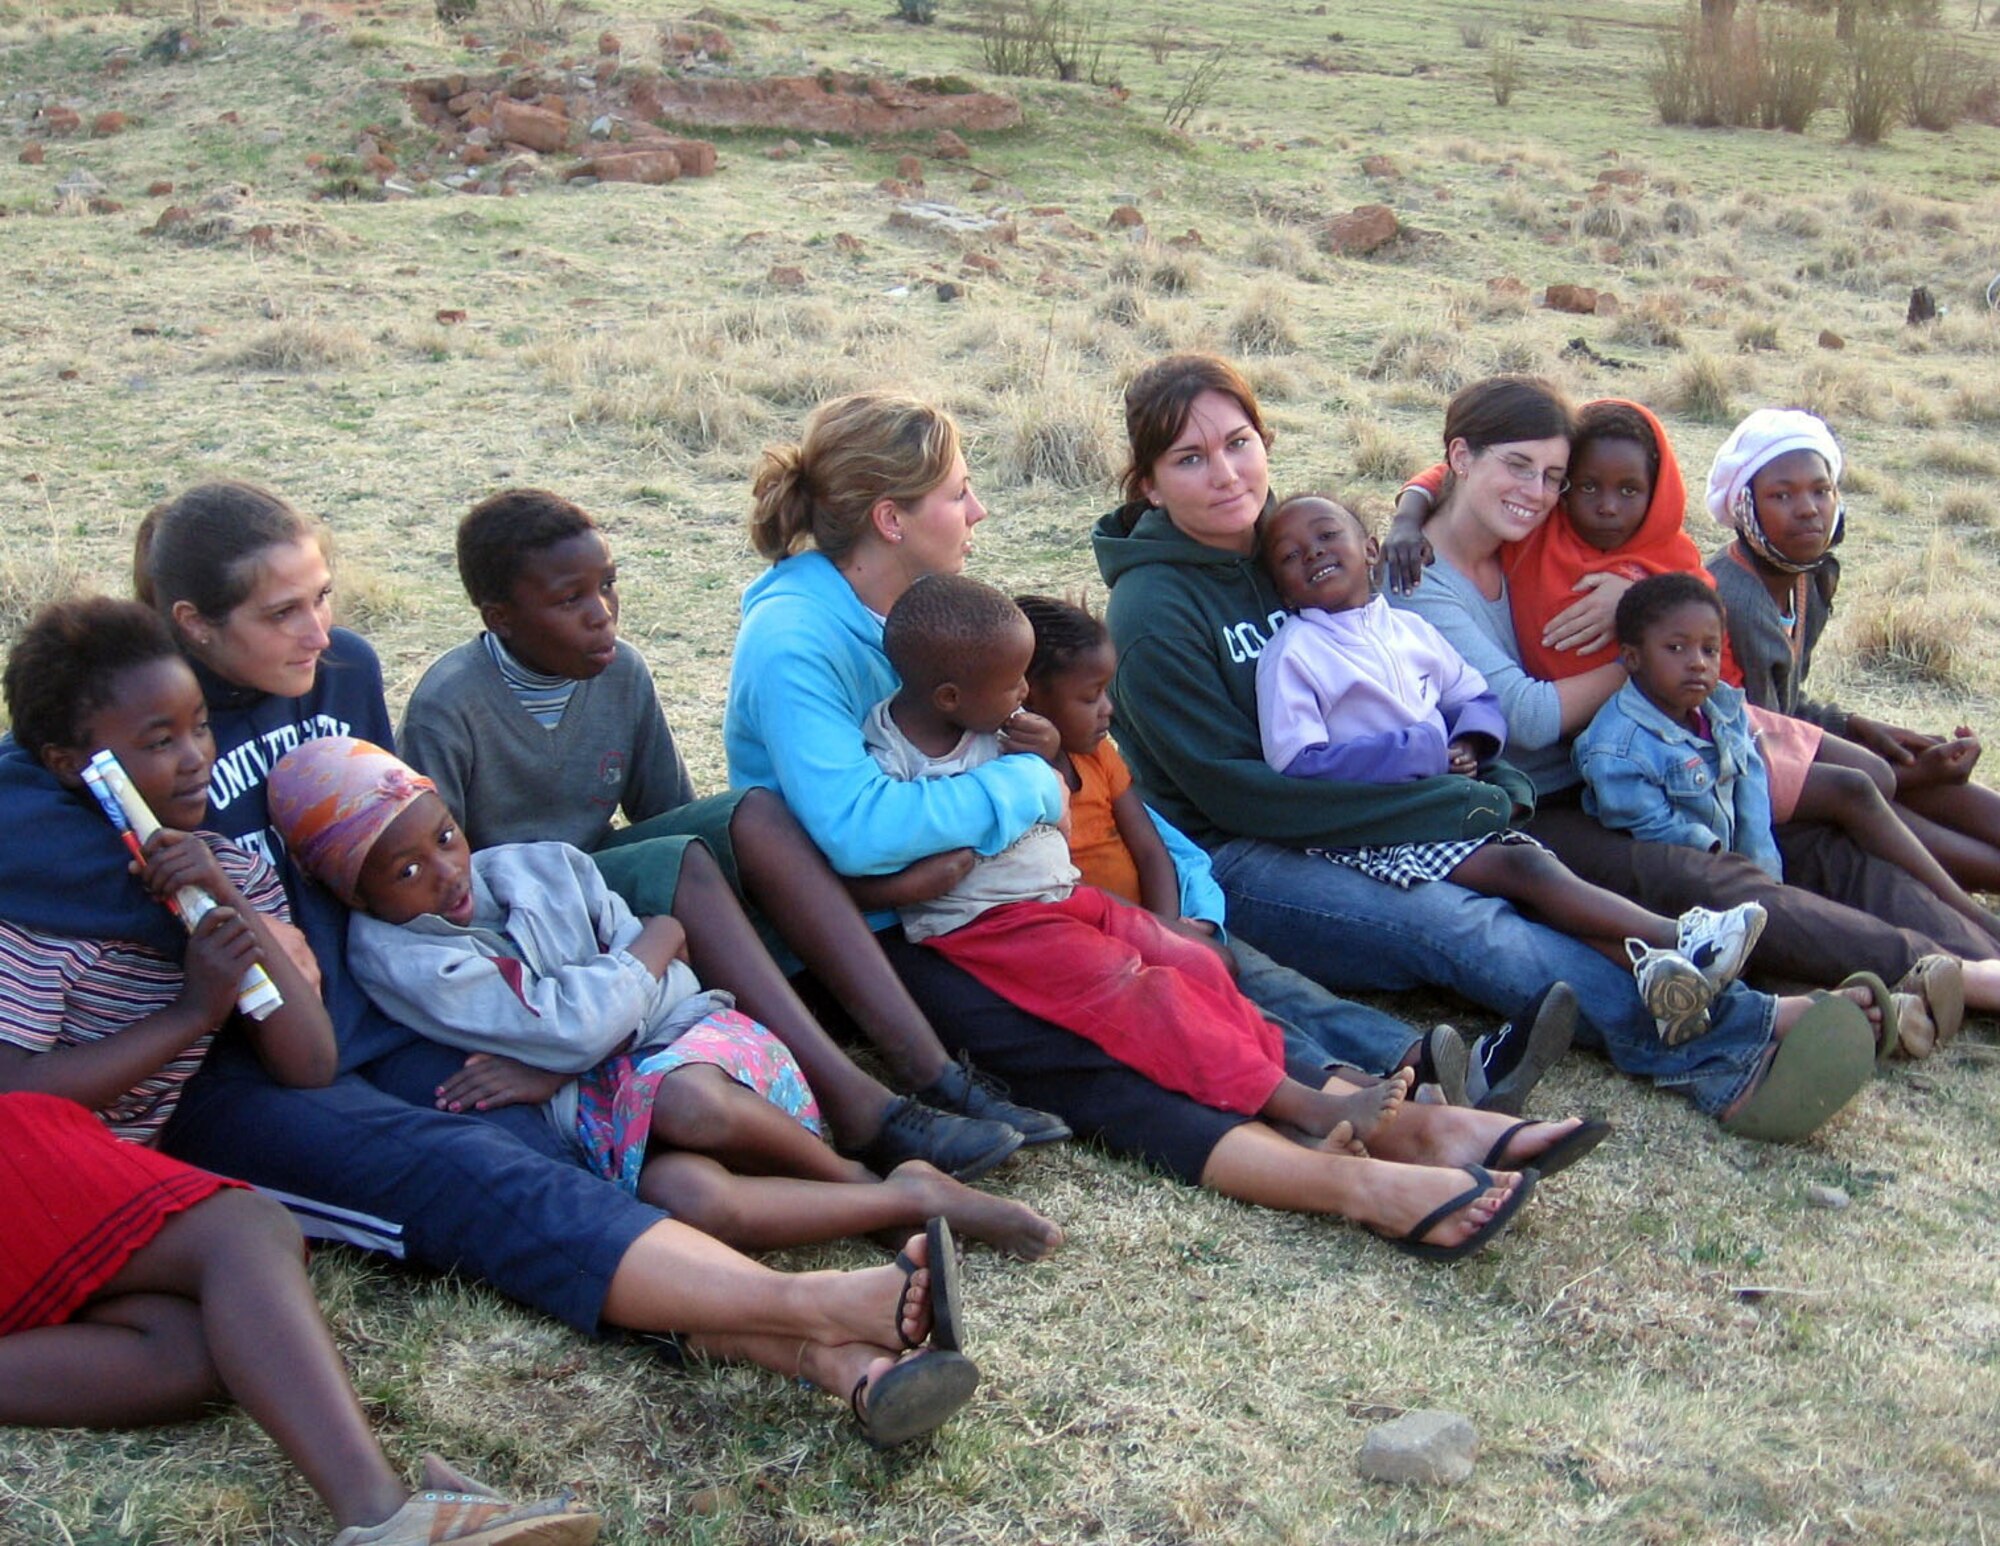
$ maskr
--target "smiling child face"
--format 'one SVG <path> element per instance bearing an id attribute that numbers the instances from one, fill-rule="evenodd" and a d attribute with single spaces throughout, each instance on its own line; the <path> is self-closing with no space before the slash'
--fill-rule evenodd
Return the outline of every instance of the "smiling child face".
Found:
<path id="1" fill-rule="evenodd" d="M 1378 556 L 1377 543 L 1365 533 L 1354 513 L 1331 501 L 1313 497 L 1291 499 L 1274 512 L 1263 535 L 1262 556 L 1283 604 L 1290 610 L 1312 607 L 1336 613 L 1364 606 L 1371 596 L 1371 571 Z"/>

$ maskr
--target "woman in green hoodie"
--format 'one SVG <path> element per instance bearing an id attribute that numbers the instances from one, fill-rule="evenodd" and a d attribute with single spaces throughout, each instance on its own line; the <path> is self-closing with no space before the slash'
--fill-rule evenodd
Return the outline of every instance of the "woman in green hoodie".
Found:
<path id="1" fill-rule="evenodd" d="M 1119 655 L 1112 687 L 1121 747 L 1150 803 L 1210 851 L 1235 930 L 1264 952 L 1338 990 L 1443 986 L 1502 1014 L 1516 1014 L 1557 979 L 1573 983 L 1582 1007 L 1579 1036 L 1602 1047 L 1621 1070 L 1678 1089 L 1711 1116 L 1739 1109 L 1762 1080 L 1776 1038 L 1799 1027 L 1862 1018 L 1845 1000 L 1773 999 L 1735 985 L 1713 1001 L 1711 1033 L 1671 1048 L 1663 1044 L 1627 973 L 1588 945 L 1523 918 L 1507 903 L 1440 882 L 1403 890 L 1317 856 L 1313 849 L 1464 839 L 1496 831 L 1533 807 L 1532 786 L 1504 763 L 1476 778 L 1448 775 L 1385 786 L 1292 779 L 1269 768 L 1262 755 L 1255 695 L 1256 660 L 1286 614 L 1256 557 L 1256 527 L 1270 500 L 1267 431 L 1254 392 L 1234 366 L 1216 356 L 1188 354 L 1157 360 L 1129 383 L 1125 400 L 1130 457 L 1122 504 L 1097 523 L 1093 544 L 1111 595 L 1107 618 Z M 1763 1136 L 1803 1137 L 1804 1114 Z"/>

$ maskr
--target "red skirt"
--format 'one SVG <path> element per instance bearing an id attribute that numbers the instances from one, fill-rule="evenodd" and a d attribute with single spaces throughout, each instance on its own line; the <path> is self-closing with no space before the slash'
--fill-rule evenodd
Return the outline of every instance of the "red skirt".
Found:
<path id="1" fill-rule="evenodd" d="M 1816 724 L 1745 703 L 1746 718 L 1767 769 L 1774 824 L 1786 822 L 1794 817 L 1808 772 L 1815 761 L 1826 732 Z"/>
<path id="2" fill-rule="evenodd" d="M 74 1102 L 37 1093 L 0 1093 L 0 1335 L 64 1323 L 121 1271 L 128 1260 L 156 1236 L 169 1217 L 194 1206 L 223 1188 L 243 1185 L 194 1168 L 151 1149 L 115 1139 L 94 1114 Z"/>

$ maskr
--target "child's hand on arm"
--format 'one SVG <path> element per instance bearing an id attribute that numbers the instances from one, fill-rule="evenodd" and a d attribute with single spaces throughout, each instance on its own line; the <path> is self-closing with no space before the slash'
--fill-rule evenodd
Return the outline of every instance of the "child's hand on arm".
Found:
<path id="1" fill-rule="evenodd" d="M 1939 738 L 1856 714 L 1849 714 L 1845 730 L 1848 737 L 1881 756 L 1900 770 L 1915 762 L 1918 755 L 1939 743 Z"/>
<path id="2" fill-rule="evenodd" d="M 1030 753 L 1040 756 L 1053 765 L 1057 762 L 1062 748 L 1060 734 L 1051 721 L 1024 708 L 1018 710 L 999 727 L 998 734 L 1003 754 Z"/>
<path id="3" fill-rule="evenodd" d="M 472 1053 L 461 1068 L 437 1087 L 436 1107 L 445 1111 L 488 1110 L 516 1104 L 541 1105 L 553 1097 L 570 1076 L 535 1068 L 498 1054 Z"/>
<path id="4" fill-rule="evenodd" d="M 234 1010 L 240 980 L 253 964 L 259 964 L 258 939 L 234 905 L 221 905 L 206 915 L 192 936 L 184 960 L 184 980 L 177 1004 L 212 1029 L 220 1027 Z"/>
<path id="5" fill-rule="evenodd" d="M 1477 773 L 1480 763 L 1479 754 L 1470 737 L 1457 737 L 1447 743 L 1447 767 L 1451 774 L 1470 777 Z"/>
<path id="6" fill-rule="evenodd" d="M 1378 573 L 1381 584 L 1394 594 L 1407 596 L 1417 589 L 1422 577 L 1422 570 L 1434 561 L 1434 551 L 1422 531 L 1432 509 L 1432 499 L 1423 489 L 1407 486 L 1399 496 L 1387 535 L 1381 545 Z"/>
<path id="7" fill-rule="evenodd" d="M 217 901 L 233 908 L 244 908 L 241 897 L 224 873 L 210 845 L 195 834 L 162 828 L 145 843 L 143 862 L 135 861 L 133 867 L 153 895 L 164 900 L 173 897 L 178 889 L 191 886 L 206 892 Z"/>
<path id="8" fill-rule="evenodd" d="M 1968 727 L 1960 726 L 1949 739 L 1930 738 L 1932 742 L 1916 753 L 1912 763 L 1898 770 L 1899 788 L 1924 788 L 1966 783 L 1981 755 L 1981 743 Z"/>
<path id="9" fill-rule="evenodd" d="M 678 920 L 668 915 L 656 915 L 643 920 L 640 933 L 627 948 L 656 978 L 664 977 L 676 959 L 685 959 L 687 951 L 686 932 Z"/>
<path id="10" fill-rule="evenodd" d="M 843 883 L 858 907 L 866 912 L 934 901 L 950 892 L 968 875 L 978 859 L 974 849 L 962 846 L 925 857 L 897 872 L 876 876 L 843 877 Z"/>

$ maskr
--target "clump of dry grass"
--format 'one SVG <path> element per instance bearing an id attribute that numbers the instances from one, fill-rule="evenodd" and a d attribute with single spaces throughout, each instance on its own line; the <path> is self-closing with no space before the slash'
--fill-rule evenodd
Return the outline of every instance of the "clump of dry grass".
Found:
<path id="1" fill-rule="evenodd" d="M 1825 236 L 1827 226 L 1826 217 L 1820 209 L 1811 203 L 1795 200 L 1783 203 L 1772 215 L 1771 226 L 1775 232 L 1802 240 L 1815 241 Z"/>
<path id="2" fill-rule="evenodd" d="M 33 548 L 0 556 L 0 654 L 10 647 L 32 615 L 47 603 L 68 596 L 89 593 L 101 588 L 91 582 L 91 577 L 73 547 L 53 543 L 45 548 Z"/>
<path id="3" fill-rule="evenodd" d="M 1144 320 L 1147 310 L 1146 298 L 1130 281 L 1114 282 L 1105 292 L 1094 308 L 1097 315 L 1119 327 L 1130 328 L 1138 326 Z"/>
<path id="4" fill-rule="evenodd" d="M 1355 476 L 1362 479 L 1399 483 L 1427 465 L 1425 454 L 1406 438 L 1374 417 L 1350 414 L 1342 428 L 1350 447 L 1348 460 Z"/>
<path id="5" fill-rule="evenodd" d="M 1984 387 L 1960 387 L 1952 393 L 1950 416 L 1967 423 L 1989 425 L 2000 421 L 2000 389 L 1991 383 Z"/>
<path id="6" fill-rule="evenodd" d="M 1683 347 L 1682 325 L 1686 322 L 1686 298 L 1677 291 L 1663 290 L 1649 293 L 1623 312 L 1613 323 L 1610 336 L 1614 343 L 1678 350 Z"/>
<path id="7" fill-rule="evenodd" d="M 1300 340 L 1293 320 L 1291 296 L 1287 290 L 1267 281 L 1253 286 L 1233 313 L 1227 327 L 1227 336 L 1233 350 L 1249 354 L 1269 354 L 1297 350 Z"/>
<path id="8" fill-rule="evenodd" d="M 1446 392 L 1456 391 L 1481 373 L 1464 336 L 1454 328 L 1423 321 L 1398 322 L 1389 329 L 1363 373 L 1369 380 L 1403 380 Z"/>
<path id="9" fill-rule="evenodd" d="M 1572 224 L 1578 236 L 1623 243 L 1643 239 L 1653 234 L 1653 221 L 1644 212 L 1617 199 L 1604 199 L 1589 201 Z"/>
<path id="10" fill-rule="evenodd" d="M 1111 481 L 1115 469 L 1114 448 L 1119 439 L 1110 395 L 1082 384 L 1087 379 L 1078 360 L 1056 360 L 1038 388 L 1005 394 L 997 404 L 992 431 L 992 461 L 1002 485 L 1019 488 L 1043 484 L 1064 491 L 1095 489 Z"/>
<path id="11" fill-rule="evenodd" d="M 1826 419 L 1874 419 L 1880 417 L 1882 398 L 1878 377 L 1871 371 L 1833 358 L 1817 356 L 1803 366 L 1798 373 L 1795 396 L 1798 405 Z"/>
<path id="12" fill-rule="evenodd" d="M 1938 506 L 1938 519 L 1941 525 L 1949 528 L 1989 530 L 2000 524 L 2000 505 L 1986 489 L 1972 485 L 1957 485 L 1946 490 L 1940 498 Z"/>
<path id="13" fill-rule="evenodd" d="M 357 327 L 310 318 L 286 318 L 263 327 L 242 344 L 223 355 L 217 363 L 222 368 L 299 372 L 359 365 L 375 353 L 375 345 Z"/>
<path id="14" fill-rule="evenodd" d="M 1665 382 L 1663 398 L 1673 409 L 1703 422 L 1717 424 L 1732 422 L 1737 416 L 1735 394 L 1742 384 L 1740 371 L 1730 360 L 1706 353 L 1696 353 L 1676 365 Z"/>
<path id="15" fill-rule="evenodd" d="M 1779 347 L 1779 326 L 1776 320 L 1768 317 L 1748 319 L 1738 325 L 1734 333 L 1734 341 L 1739 353 L 1776 351 Z"/>
<path id="16" fill-rule="evenodd" d="M 1664 207 L 1661 214 L 1661 228 L 1668 234 L 1693 237 L 1701 234 L 1705 223 L 1698 208 L 1688 200 L 1675 198 L 1669 201 Z"/>
<path id="17" fill-rule="evenodd" d="M 1938 437 L 1927 441 L 1921 451 L 1921 462 L 1937 471 L 1956 478 L 2000 478 L 2000 456 L 1980 445 L 1959 437 Z"/>
<path id="18" fill-rule="evenodd" d="M 1245 246 L 1245 257 L 1253 266 L 1301 276 L 1312 266 L 1314 249 L 1307 237 L 1293 227 L 1259 218 L 1254 225 Z"/>
<path id="19" fill-rule="evenodd" d="M 1854 665 L 1865 671 L 1944 688 L 1961 688 L 1967 685 L 1961 647 L 1971 596 L 1954 588 L 1925 585 L 1914 595 L 1892 594 L 1861 602 L 1852 609 L 1845 630 L 1846 645 Z"/>

